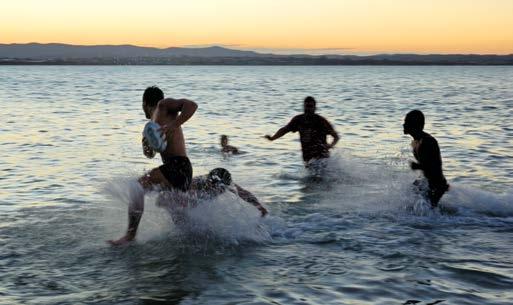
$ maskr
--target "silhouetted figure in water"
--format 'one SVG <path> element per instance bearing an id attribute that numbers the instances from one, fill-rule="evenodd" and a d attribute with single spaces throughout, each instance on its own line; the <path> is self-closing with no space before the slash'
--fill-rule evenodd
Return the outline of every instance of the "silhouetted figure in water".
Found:
<path id="1" fill-rule="evenodd" d="M 442 165 L 442 160 L 439 147 L 436 139 L 429 134 L 423 131 L 425 120 L 423 113 L 418 110 L 411 110 L 406 116 L 403 126 L 404 130 L 404 134 L 408 134 L 413 137 L 412 146 L 414 156 L 418 162 L 411 162 L 410 166 L 412 170 L 422 170 L 425 177 L 428 183 L 428 189 L 424 190 L 426 198 L 430 201 L 432 207 L 436 207 L 443 194 L 450 188 L 443 174 Z M 420 188 L 422 183 L 417 180 L 414 184 Z"/>
<path id="2" fill-rule="evenodd" d="M 240 197 L 240 198 L 256 207 L 260 212 L 262 217 L 266 215 L 268 212 L 260 203 L 256 197 L 251 192 L 232 182 L 232 178 L 230 172 L 223 168 L 215 168 L 208 173 L 208 175 L 194 177 L 192 181 L 190 191 L 195 191 L 198 197 L 214 198 L 220 195 L 228 190 Z M 228 186 L 234 186 L 231 188 Z"/>
<path id="3" fill-rule="evenodd" d="M 239 154 L 241 152 L 236 147 L 229 145 L 228 144 L 228 137 L 225 135 L 221 135 L 220 142 L 221 146 L 221 150 L 224 154 L 225 153 Z"/>
<path id="4" fill-rule="evenodd" d="M 314 98 L 309 96 L 304 99 L 304 113 L 296 116 L 285 126 L 280 129 L 272 136 L 267 135 L 265 136 L 268 140 L 273 141 L 283 136 L 289 132 L 295 132 L 299 131 L 300 139 L 302 150 L 303 159 L 307 168 L 311 161 L 329 158 L 329 150 L 334 147 L 339 140 L 339 136 L 330 123 L 323 117 L 315 113 L 316 109 L 316 102 Z M 327 144 L 327 134 L 333 137 L 331 144 Z"/>

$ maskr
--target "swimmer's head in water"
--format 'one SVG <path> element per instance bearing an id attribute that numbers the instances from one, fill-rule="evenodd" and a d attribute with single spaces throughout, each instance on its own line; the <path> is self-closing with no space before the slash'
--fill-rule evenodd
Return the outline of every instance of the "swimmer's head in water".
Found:
<path id="1" fill-rule="evenodd" d="M 425 119 L 423 113 L 419 110 L 412 110 L 406 115 L 403 126 L 403 130 L 404 134 L 408 134 L 417 133 L 422 131 L 424 127 Z"/>
<path id="2" fill-rule="evenodd" d="M 307 96 L 304 100 L 304 113 L 307 114 L 314 114 L 316 110 L 316 101 L 313 97 L 309 96 Z"/>
<path id="3" fill-rule="evenodd" d="M 209 172 L 207 179 L 211 184 L 216 185 L 222 184 L 227 185 L 231 185 L 232 181 L 231 175 L 229 171 L 223 168 L 215 168 Z"/>
<path id="4" fill-rule="evenodd" d="M 163 99 L 164 95 L 161 89 L 155 86 L 147 87 L 143 94 L 143 109 L 145 113 L 145 115 L 147 119 L 151 119 L 151 117 L 159 101 Z"/>
<path id="5" fill-rule="evenodd" d="M 228 143 L 228 137 L 225 135 L 221 135 L 220 139 L 221 143 L 221 147 L 222 145 L 223 147 L 227 145 Z"/>

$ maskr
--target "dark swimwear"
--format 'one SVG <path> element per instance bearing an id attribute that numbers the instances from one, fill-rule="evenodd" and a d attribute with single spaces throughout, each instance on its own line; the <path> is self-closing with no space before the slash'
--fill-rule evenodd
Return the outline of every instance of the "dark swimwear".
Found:
<path id="1" fill-rule="evenodd" d="M 427 196 L 430 201 L 432 207 L 436 207 L 441 198 L 444 194 L 449 188 L 449 185 L 447 183 L 436 186 L 430 186 L 428 192 L 427 191 Z"/>
<path id="2" fill-rule="evenodd" d="M 438 206 L 439 201 L 444 194 L 449 188 L 449 184 L 444 180 L 438 183 L 434 184 L 428 181 L 421 179 L 417 179 L 413 183 L 419 193 L 427 200 L 428 200 L 433 208 Z"/>
<path id="3" fill-rule="evenodd" d="M 329 158 L 329 151 L 327 141 L 327 135 L 335 132 L 331 124 L 323 117 L 317 114 L 301 114 L 294 117 L 285 127 L 287 131 L 294 132 L 299 131 L 303 157 L 303 161 L 307 162 L 313 159 L 318 159 Z"/>
<path id="4" fill-rule="evenodd" d="M 169 183 L 175 188 L 180 190 L 184 192 L 188 190 L 190 187 L 192 179 L 192 166 L 188 157 L 182 156 L 174 156 L 170 157 L 162 158 L 164 164 L 159 167 L 160 170 Z"/>

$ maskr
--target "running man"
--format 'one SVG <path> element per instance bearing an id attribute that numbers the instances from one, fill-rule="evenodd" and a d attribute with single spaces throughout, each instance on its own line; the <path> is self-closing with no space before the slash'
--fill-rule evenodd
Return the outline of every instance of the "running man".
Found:
<path id="1" fill-rule="evenodd" d="M 427 199 L 429 200 L 432 207 L 437 207 L 439 201 L 443 195 L 449 188 L 449 186 L 443 174 L 442 165 L 442 160 L 440 151 L 437 140 L 429 134 L 423 131 L 425 120 L 423 113 L 418 110 L 412 110 L 406 115 L 403 126 L 403 132 L 412 136 L 413 140 L 411 144 L 413 149 L 414 156 L 418 162 L 411 162 L 410 166 L 412 170 L 422 170 L 423 173 L 428 183 L 428 189 L 424 191 Z M 413 183 L 420 188 L 421 185 L 420 180 Z"/>
<path id="2" fill-rule="evenodd" d="M 316 109 L 316 101 L 313 97 L 309 96 L 304 99 L 304 113 L 296 116 L 285 126 L 280 129 L 272 136 L 267 135 L 265 136 L 268 140 L 273 141 L 280 138 L 289 132 L 295 132 L 299 131 L 303 159 L 307 168 L 310 162 L 310 161 L 329 158 L 329 150 L 335 146 L 339 140 L 339 136 L 330 123 L 323 117 L 315 113 Z M 329 145 L 327 142 L 327 135 L 330 135 L 333 139 Z"/>
<path id="3" fill-rule="evenodd" d="M 119 239 L 108 241 L 114 245 L 120 245 L 125 244 L 135 239 L 137 230 L 144 208 L 144 193 L 155 187 L 170 188 L 185 192 L 189 189 L 192 179 L 192 167 L 186 153 L 185 142 L 181 126 L 192 117 L 198 107 L 195 102 L 185 99 L 180 99 L 164 98 L 163 92 L 157 87 L 152 86 L 146 89 L 143 95 L 143 109 L 147 118 L 160 125 L 162 134 L 167 140 L 167 147 L 160 153 L 163 162 L 162 166 L 153 169 L 138 179 L 138 190 L 132 192 L 130 196 L 128 229 L 125 235 Z M 143 138 L 143 153 L 149 158 L 155 157 L 155 152 L 150 146 L 147 139 Z"/>

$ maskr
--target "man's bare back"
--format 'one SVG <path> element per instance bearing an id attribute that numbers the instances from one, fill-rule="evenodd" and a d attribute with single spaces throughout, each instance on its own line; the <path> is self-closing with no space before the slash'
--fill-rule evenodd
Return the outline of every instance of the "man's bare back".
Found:
<path id="1" fill-rule="evenodd" d="M 186 156 L 186 150 L 184 137 L 182 129 L 180 125 L 184 123 L 177 122 L 178 112 L 182 112 L 183 104 L 189 100 L 166 98 L 159 102 L 155 111 L 151 119 L 161 126 L 163 132 L 165 133 L 168 144 L 165 150 L 162 154 L 162 158 L 177 156 Z"/>

